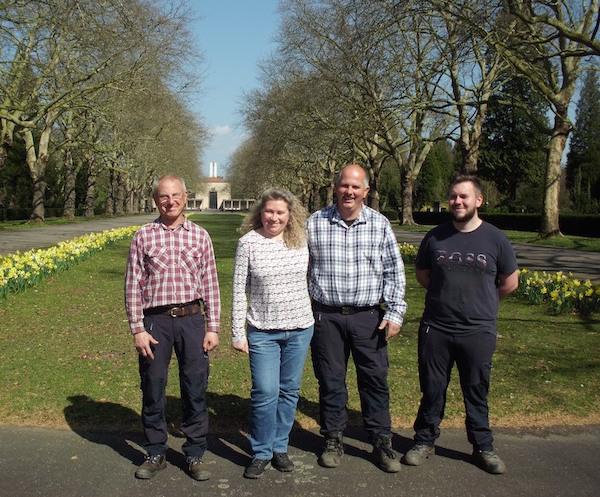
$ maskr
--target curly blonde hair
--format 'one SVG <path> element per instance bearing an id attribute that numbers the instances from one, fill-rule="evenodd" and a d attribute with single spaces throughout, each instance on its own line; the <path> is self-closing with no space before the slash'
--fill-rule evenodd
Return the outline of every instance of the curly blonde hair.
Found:
<path id="1" fill-rule="evenodd" d="M 244 220 L 240 228 L 240 233 L 244 234 L 252 230 L 256 230 L 262 227 L 261 214 L 267 202 L 273 200 L 282 200 L 286 202 L 289 210 L 289 219 L 283 233 L 283 239 L 286 245 L 290 248 L 299 248 L 306 245 L 306 238 L 304 226 L 307 216 L 307 212 L 305 208 L 293 194 L 287 190 L 278 188 L 269 188 L 262 194 L 260 198 L 254 205 Z"/>

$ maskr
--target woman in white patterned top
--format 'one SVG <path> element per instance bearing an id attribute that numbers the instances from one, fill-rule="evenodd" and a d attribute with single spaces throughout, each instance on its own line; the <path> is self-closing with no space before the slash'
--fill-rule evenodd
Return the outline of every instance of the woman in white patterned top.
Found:
<path id="1" fill-rule="evenodd" d="M 248 478 L 260 478 L 270 461 L 276 469 L 285 472 L 293 471 L 294 466 L 287 453 L 289 436 L 294 420 L 306 355 L 312 337 L 314 321 L 307 286 L 308 252 L 304 229 L 306 211 L 295 197 L 286 190 L 272 188 L 265 191 L 244 222 L 241 229 L 244 234 L 238 242 L 234 269 L 232 327 L 234 348 L 249 354 L 252 382 L 251 397 L 250 436 L 253 458 L 243 474 Z"/>

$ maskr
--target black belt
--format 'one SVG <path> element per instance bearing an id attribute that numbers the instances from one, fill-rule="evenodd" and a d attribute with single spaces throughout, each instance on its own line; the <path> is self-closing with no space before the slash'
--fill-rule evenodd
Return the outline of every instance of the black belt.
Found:
<path id="1" fill-rule="evenodd" d="M 312 306 L 314 310 L 323 312 L 332 313 L 339 313 L 343 315 L 349 315 L 357 313 L 362 312 L 368 311 L 376 309 L 380 309 L 380 305 L 366 306 L 331 306 L 320 303 L 316 301 L 312 301 Z"/>
<path id="2" fill-rule="evenodd" d="M 204 314 L 204 303 L 201 301 L 195 301 L 184 303 L 153 307 L 153 308 L 144 309 L 144 315 L 149 315 L 166 314 L 172 317 L 183 317 L 198 314 Z"/>

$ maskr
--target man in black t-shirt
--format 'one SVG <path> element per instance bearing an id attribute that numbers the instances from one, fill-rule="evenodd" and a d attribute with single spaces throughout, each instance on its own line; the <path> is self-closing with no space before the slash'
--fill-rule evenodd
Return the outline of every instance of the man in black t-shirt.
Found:
<path id="1" fill-rule="evenodd" d="M 415 424 L 415 445 L 404 455 L 404 463 L 411 465 L 420 465 L 434 453 L 434 444 L 440 432 L 439 426 L 444 414 L 446 392 L 453 363 L 457 365 L 466 411 L 466 428 L 469 441 L 473 446 L 473 462 L 491 474 L 505 473 L 506 467 L 494 450 L 492 433 L 489 427 L 487 399 L 492 359 L 496 344 L 496 320 L 500 298 L 513 292 L 518 287 L 518 270 L 515 255 L 510 243 L 500 230 L 480 219 L 477 212 L 483 201 L 480 181 L 474 176 L 458 176 L 452 183 L 449 190 L 449 207 L 453 220 L 431 230 L 422 241 L 416 260 L 416 276 L 419 283 L 427 289 L 425 308 L 419 331 L 418 353 L 419 375 L 422 397 Z"/>

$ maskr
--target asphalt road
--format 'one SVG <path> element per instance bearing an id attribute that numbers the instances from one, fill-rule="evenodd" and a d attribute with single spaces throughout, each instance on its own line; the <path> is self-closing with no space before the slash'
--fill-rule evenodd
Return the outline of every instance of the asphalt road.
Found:
<path id="1" fill-rule="evenodd" d="M 320 445 L 320 437 L 313 431 L 294 430 L 290 454 L 297 467 L 293 473 L 285 474 L 269 468 L 261 480 L 249 481 L 241 476 L 247 460 L 248 443 L 240 434 L 211 436 L 205 463 L 212 476 L 208 482 L 196 482 L 185 474 L 180 439 L 171 438 L 167 469 L 148 481 L 136 480 L 133 475 L 136 467 L 143 459 L 138 435 L 95 433 L 0 426 L 0 469 L 0 495 L 4 497 L 139 497 L 170 496 L 183 497 L 197 495 L 228 497 L 232 496 L 255 497 L 295 496 L 326 497 L 437 497 L 506 497 L 597 497 L 600 493 L 600 427 L 596 426 L 544 431 L 496 430 L 496 445 L 508 466 L 507 474 L 498 476 L 487 474 L 469 462 L 470 447 L 462 430 L 444 430 L 436 448 L 436 456 L 420 467 L 404 466 L 398 474 L 384 474 L 370 461 L 370 447 L 357 435 L 345 439 L 346 453 L 339 469 L 325 469 L 317 465 L 315 453 Z M 411 445 L 409 432 L 399 432 L 394 436 L 394 447 L 402 453 Z"/>
<path id="2" fill-rule="evenodd" d="M 145 223 L 155 219 L 156 214 L 147 214 L 134 216 L 101 219 L 92 221 L 62 225 L 44 226 L 34 228 L 17 230 L 0 230 L 0 255 L 20 251 L 51 246 L 61 241 L 92 232 Z M 560 271 L 571 272 L 580 279 L 589 279 L 600 285 L 600 253 L 576 251 L 572 250 L 526 244 L 514 244 L 519 266 L 535 270 Z M 395 229 L 398 240 L 418 244 L 425 234 L 419 233 L 407 232 Z"/>
<path id="3" fill-rule="evenodd" d="M 513 243 L 519 266 L 525 268 L 538 271 L 557 271 L 570 272 L 579 279 L 589 279 L 600 285 L 600 253 L 580 251 L 536 245 Z M 396 228 L 395 232 L 399 242 L 419 244 L 424 235 L 423 233 L 407 232 Z"/>

